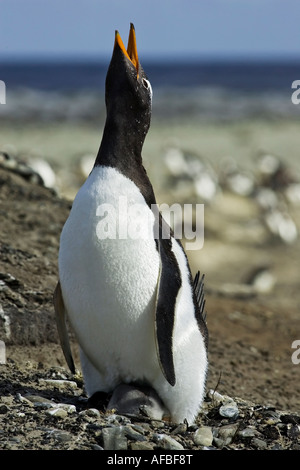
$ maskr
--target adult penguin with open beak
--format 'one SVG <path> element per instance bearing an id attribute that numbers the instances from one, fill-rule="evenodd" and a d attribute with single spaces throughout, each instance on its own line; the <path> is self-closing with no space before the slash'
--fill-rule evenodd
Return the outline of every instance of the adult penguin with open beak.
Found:
<path id="1" fill-rule="evenodd" d="M 106 79 L 106 100 L 107 116 L 101 144 L 92 171 L 76 196 L 68 218 L 61 233 L 59 255 L 59 278 L 54 297 L 58 329 L 64 354 L 71 371 L 75 371 L 65 323 L 66 313 L 80 345 L 80 359 L 86 390 L 89 397 L 98 392 L 112 393 L 124 384 L 153 390 L 162 401 L 172 422 L 193 422 L 199 411 L 203 400 L 207 368 L 207 329 L 204 315 L 203 279 L 198 274 L 194 281 L 181 243 L 177 240 L 157 209 L 154 191 L 142 163 L 142 147 L 150 125 L 152 96 L 152 87 L 138 59 L 134 26 L 131 24 L 127 50 L 118 32 L 116 32 L 113 52 Z"/>

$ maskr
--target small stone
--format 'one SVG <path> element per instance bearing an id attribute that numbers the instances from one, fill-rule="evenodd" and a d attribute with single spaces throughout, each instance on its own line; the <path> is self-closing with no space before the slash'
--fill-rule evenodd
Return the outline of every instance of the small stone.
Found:
<path id="1" fill-rule="evenodd" d="M 210 389 L 207 394 L 208 396 L 216 405 L 219 404 L 223 403 L 225 397 L 218 392 L 211 389 Z"/>
<path id="2" fill-rule="evenodd" d="M 260 434 L 255 428 L 249 427 L 247 427 L 242 430 L 238 432 L 238 435 L 243 438 L 255 437 L 256 436 Z"/>
<path id="3" fill-rule="evenodd" d="M 142 434 L 145 434 L 145 432 L 149 432 L 150 431 L 150 427 L 148 423 L 142 423 L 140 424 L 132 424 L 132 428 L 138 432 Z"/>
<path id="4" fill-rule="evenodd" d="M 75 389 L 77 389 L 77 383 L 74 381 L 64 380 L 44 379 L 39 379 L 39 383 L 42 385 L 52 386 L 61 390 L 61 389 L 70 388 L 74 390 Z"/>
<path id="5" fill-rule="evenodd" d="M 156 422 L 156 420 L 152 420 L 151 422 L 151 426 L 155 427 L 153 428 L 161 429 L 165 427 L 165 423 L 162 421 L 157 420 Z"/>
<path id="6" fill-rule="evenodd" d="M 184 434 L 187 430 L 187 424 L 183 423 L 181 423 L 170 433 L 174 435 L 180 434 Z"/>
<path id="7" fill-rule="evenodd" d="M 138 441 L 143 441 L 147 440 L 145 436 L 144 436 L 139 432 L 135 430 L 130 426 L 125 426 L 124 429 L 126 437 L 131 440 Z"/>
<path id="8" fill-rule="evenodd" d="M 94 408 L 89 408 L 89 409 L 81 411 L 79 415 L 86 416 L 94 418 L 99 418 L 100 416 L 100 411 Z"/>
<path id="9" fill-rule="evenodd" d="M 239 411 L 237 406 L 235 402 L 234 401 L 226 403 L 219 408 L 219 413 L 222 417 L 234 419 L 235 417 L 236 419 L 239 414 Z"/>
<path id="10" fill-rule="evenodd" d="M 38 395 L 31 395 L 27 394 L 24 398 L 30 401 L 35 407 L 46 408 L 51 408 L 55 406 L 55 403 L 52 401 Z"/>
<path id="11" fill-rule="evenodd" d="M 48 409 L 51 408 L 59 408 L 63 409 L 69 414 L 76 412 L 76 408 L 74 405 L 65 403 L 56 403 L 50 400 L 45 398 L 38 395 L 29 395 L 29 394 L 24 397 L 25 398 L 34 404 L 35 407 L 44 408 Z"/>
<path id="12" fill-rule="evenodd" d="M 255 447 L 259 449 L 263 450 L 267 448 L 267 443 L 263 440 L 258 438 L 254 438 L 251 440 L 251 444 Z"/>
<path id="13" fill-rule="evenodd" d="M 103 444 L 104 450 L 127 450 L 128 444 L 127 445 L 127 440 L 125 436 L 125 433 L 124 426 L 116 426 L 112 427 L 102 429 Z"/>
<path id="14" fill-rule="evenodd" d="M 51 408 L 46 411 L 47 413 L 48 414 L 57 418 L 64 418 L 68 415 L 67 411 L 63 409 L 58 407 L 59 408 Z"/>
<path id="15" fill-rule="evenodd" d="M 159 447 L 164 449 L 167 450 L 181 450 L 185 448 L 177 441 L 173 438 L 165 434 L 154 434 L 154 439 L 157 444 L 159 444 Z"/>
<path id="16" fill-rule="evenodd" d="M 210 427 L 204 426 L 197 429 L 193 436 L 193 440 L 196 445 L 207 446 L 211 446 L 213 441 L 213 435 L 212 430 Z"/>
<path id="17" fill-rule="evenodd" d="M 76 412 L 76 408 L 75 405 L 64 403 L 57 403 L 59 404 L 54 404 L 54 407 L 56 407 L 66 411 L 68 414 L 72 414 Z"/>
<path id="18" fill-rule="evenodd" d="M 222 448 L 227 445 L 229 445 L 232 441 L 237 431 L 238 427 L 237 425 L 226 425 L 219 428 L 218 428 L 217 432 L 217 436 L 214 437 L 214 441 L 218 448 Z"/>

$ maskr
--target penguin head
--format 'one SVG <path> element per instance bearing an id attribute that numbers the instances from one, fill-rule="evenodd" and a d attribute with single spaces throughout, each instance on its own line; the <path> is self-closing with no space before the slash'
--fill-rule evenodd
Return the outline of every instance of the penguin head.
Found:
<path id="1" fill-rule="evenodd" d="M 117 30 L 115 36 L 115 40 L 113 52 L 106 78 L 105 98 L 108 117 L 113 116 L 114 120 L 130 122 L 132 126 L 146 134 L 150 125 L 152 98 L 152 90 L 151 85 L 139 61 L 137 50 L 135 31 L 133 24 L 131 24 L 127 49 L 125 48 L 120 35 Z"/>

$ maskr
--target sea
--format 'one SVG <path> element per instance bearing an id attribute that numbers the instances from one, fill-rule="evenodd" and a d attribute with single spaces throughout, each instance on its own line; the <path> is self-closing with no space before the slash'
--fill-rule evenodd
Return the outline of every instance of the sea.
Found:
<path id="1" fill-rule="evenodd" d="M 250 60 L 196 61 L 172 62 L 168 60 L 157 62 L 149 61 L 142 64 L 152 85 L 153 93 L 153 115 L 156 119 L 171 120 L 198 119 L 206 122 L 227 121 L 256 118 L 279 119 L 299 119 L 300 105 L 295 105 L 291 99 L 297 90 L 292 87 L 294 82 L 300 79 L 300 59 L 298 60 L 258 61 Z M 0 122 L 12 122 L 37 120 L 42 123 L 53 121 L 79 121 L 94 122 L 105 116 L 105 105 L 104 101 L 105 79 L 109 60 L 74 61 L 51 60 L 34 62 L 24 61 L 11 61 L 0 64 L 0 82 L 2 86 L 0 100 Z"/>

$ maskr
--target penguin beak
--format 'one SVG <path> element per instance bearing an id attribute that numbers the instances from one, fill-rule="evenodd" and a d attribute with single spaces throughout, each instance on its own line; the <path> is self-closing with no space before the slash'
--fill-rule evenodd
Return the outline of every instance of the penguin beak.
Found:
<path id="1" fill-rule="evenodd" d="M 137 78 L 139 78 L 139 63 L 136 42 L 136 37 L 134 25 L 131 23 L 130 27 L 130 31 L 128 40 L 127 51 L 124 45 L 120 35 L 118 31 L 115 32 L 115 42 L 114 49 L 117 45 L 119 47 L 125 56 L 129 59 L 136 69 L 137 73 Z"/>

